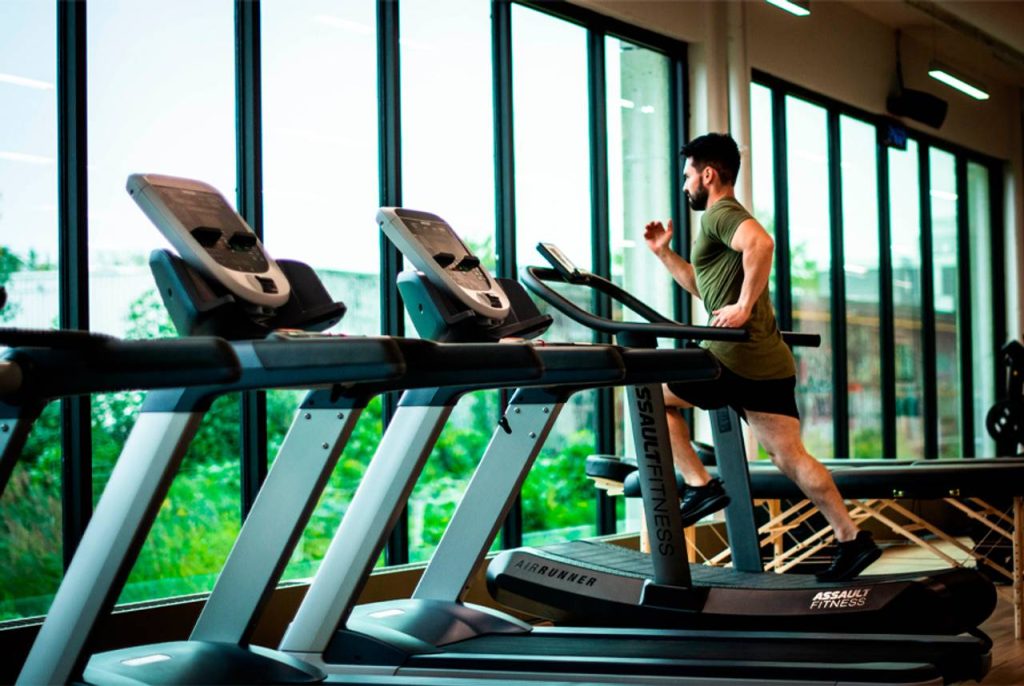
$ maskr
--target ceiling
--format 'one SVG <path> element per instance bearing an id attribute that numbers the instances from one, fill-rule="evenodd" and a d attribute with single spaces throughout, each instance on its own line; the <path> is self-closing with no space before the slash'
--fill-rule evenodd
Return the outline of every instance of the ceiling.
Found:
<path id="1" fill-rule="evenodd" d="M 845 0 L 850 6 L 882 23 L 902 31 L 907 40 L 914 40 L 931 47 L 937 57 L 970 74 L 1024 87 L 1024 3 L 1017 0 L 893 0 Z"/>

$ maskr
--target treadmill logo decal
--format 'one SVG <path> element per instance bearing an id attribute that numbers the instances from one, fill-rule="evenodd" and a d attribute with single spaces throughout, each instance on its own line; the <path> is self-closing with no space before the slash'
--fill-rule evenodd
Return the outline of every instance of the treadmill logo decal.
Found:
<path id="1" fill-rule="evenodd" d="M 867 603 L 867 599 L 871 590 L 870 588 L 857 588 L 838 591 L 825 591 L 816 593 L 812 599 L 809 609 L 814 610 L 826 610 L 864 607 Z"/>
<path id="2" fill-rule="evenodd" d="M 665 497 L 665 483 L 660 464 L 659 444 L 649 386 L 637 386 L 636 391 L 636 405 L 640 421 L 640 429 L 643 442 L 643 458 L 650 467 L 651 478 L 648 483 L 651 495 L 651 513 L 655 527 L 652 538 L 658 542 L 658 551 L 660 555 L 667 556 L 675 555 L 676 550 L 673 544 L 674 533 L 671 527 L 668 512 L 669 503 Z"/>
<path id="3" fill-rule="evenodd" d="M 533 562 L 533 563 L 523 560 L 519 560 L 513 565 L 513 569 L 520 569 L 525 572 L 534 574 L 545 577 L 589 587 L 594 585 L 597 582 L 598 578 L 594 576 L 571 571 L 569 569 Z"/>

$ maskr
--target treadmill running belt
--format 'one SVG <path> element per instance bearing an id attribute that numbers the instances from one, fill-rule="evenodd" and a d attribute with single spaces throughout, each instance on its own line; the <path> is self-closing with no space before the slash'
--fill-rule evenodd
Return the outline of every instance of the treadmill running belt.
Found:
<path id="1" fill-rule="evenodd" d="M 572 541 L 532 550 L 555 560 L 640 579 L 653 578 L 653 569 L 649 555 L 638 551 L 611 544 L 589 541 Z M 706 586 L 761 589 L 786 589 L 821 588 L 822 584 L 812 575 L 794 574 L 747 573 L 727 568 L 696 564 L 690 566 L 694 586 Z M 924 576 L 919 571 L 911 573 L 863 576 L 851 581 L 830 583 L 827 587 L 863 586 L 865 582 L 876 582 L 884 580 L 910 580 Z"/>

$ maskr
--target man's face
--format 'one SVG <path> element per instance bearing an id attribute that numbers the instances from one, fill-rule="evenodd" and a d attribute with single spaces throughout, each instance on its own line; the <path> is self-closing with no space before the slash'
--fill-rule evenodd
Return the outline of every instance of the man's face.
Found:
<path id="1" fill-rule="evenodd" d="M 685 180 L 683 188 L 690 206 L 694 211 L 703 211 L 707 208 L 709 197 L 709 192 L 703 181 L 703 169 L 699 170 L 693 165 L 692 160 L 688 160 L 684 170 Z"/>

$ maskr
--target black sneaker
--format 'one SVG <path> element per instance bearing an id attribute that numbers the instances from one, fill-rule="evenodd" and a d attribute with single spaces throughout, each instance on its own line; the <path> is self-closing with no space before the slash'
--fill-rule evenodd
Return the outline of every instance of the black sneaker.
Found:
<path id="1" fill-rule="evenodd" d="M 698 487 L 688 486 L 681 497 L 680 508 L 683 527 L 690 526 L 709 514 L 721 510 L 729 504 L 730 500 L 720 479 L 712 478 L 706 485 Z"/>
<path id="2" fill-rule="evenodd" d="M 874 542 L 870 532 L 861 530 L 853 540 L 838 543 L 838 551 L 834 557 L 828 569 L 815 575 L 818 581 L 825 582 L 846 581 L 854 578 L 880 557 L 882 552 Z"/>

